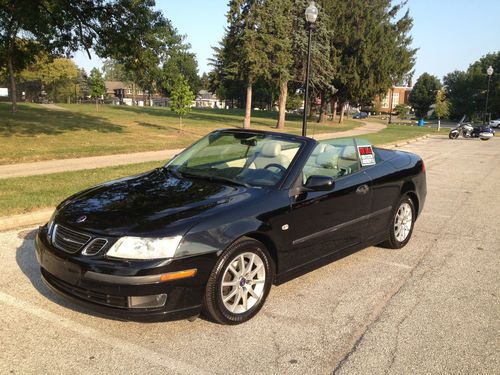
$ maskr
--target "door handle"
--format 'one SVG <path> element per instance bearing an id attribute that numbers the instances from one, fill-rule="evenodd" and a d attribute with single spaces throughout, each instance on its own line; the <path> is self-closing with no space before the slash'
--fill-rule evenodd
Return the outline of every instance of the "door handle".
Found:
<path id="1" fill-rule="evenodd" d="M 368 185 L 364 184 L 362 185 L 360 185 L 356 190 L 356 194 L 364 195 L 365 194 L 369 191 L 369 189 Z"/>

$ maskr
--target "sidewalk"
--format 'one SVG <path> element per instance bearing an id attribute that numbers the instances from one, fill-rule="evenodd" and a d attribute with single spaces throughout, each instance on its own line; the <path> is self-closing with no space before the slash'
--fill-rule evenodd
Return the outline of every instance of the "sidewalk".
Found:
<path id="1" fill-rule="evenodd" d="M 151 151 L 137 153 L 109 155 L 67 159 L 51 160 L 38 162 L 3 165 L 0 166 L 0 179 L 47 174 L 68 171 L 73 171 L 98 168 L 154 161 L 166 161 L 182 151 L 182 149 L 175 149 L 171 150 Z M 365 122 L 365 124 L 351 130 L 340 132 L 320 134 L 312 138 L 320 140 L 325 139 L 356 136 L 380 131 L 387 126 L 379 123 Z M 312 125 L 309 133 L 312 134 Z"/>

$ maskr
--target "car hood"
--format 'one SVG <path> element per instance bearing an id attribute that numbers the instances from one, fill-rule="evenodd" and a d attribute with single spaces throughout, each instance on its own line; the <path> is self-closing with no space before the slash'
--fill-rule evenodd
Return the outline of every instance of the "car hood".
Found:
<path id="1" fill-rule="evenodd" d="M 224 207 L 240 203 L 259 193 L 258 189 L 248 188 L 207 181 L 201 179 L 179 178 L 162 169 L 157 169 L 150 172 L 140 175 L 112 181 L 105 183 L 79 193 L 67 199 L 59 205 L 56 222 L 62 224 L 66 224 L 74 228 L 110 236 L 121 236 L 125 235 L 140 236 L 166 236 L 183 234 L 196 223 Z"/>

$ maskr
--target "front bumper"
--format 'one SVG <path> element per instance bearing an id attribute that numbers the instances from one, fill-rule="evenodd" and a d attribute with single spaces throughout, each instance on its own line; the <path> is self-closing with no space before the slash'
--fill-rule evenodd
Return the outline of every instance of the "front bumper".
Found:
<path id="1" fill-rule="evenodd" d="M 100 258 L 68 254 L 51 246 L 46 238 L 43 226 L 36 238 L 36 256 L 41 268 L 42 279 L 50 289 L 100 314 L 126 320 L 155 321 L 181 319 L 199 314 L 204 291 L 208 278 L 216 260 L 216 254 L 208 254 L 176 260 L 139 262 L 108 260 Z M 158 279 L 159 275 L 188 269 L 198 269 L 194 277 L 163 282 Z M 161 304 L 156 307 L 131 307 L 131 300 L 149 299 L 154 296 L 162 296 L 158 299 Z"/>

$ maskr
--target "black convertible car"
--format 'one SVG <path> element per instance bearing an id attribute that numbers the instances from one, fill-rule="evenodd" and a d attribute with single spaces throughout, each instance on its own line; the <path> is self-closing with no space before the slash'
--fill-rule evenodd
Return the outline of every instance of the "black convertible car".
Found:
<path id="1" fill-rule="evenodd" d="M 415 221 L 424 204 L 426 193 L 425 167 L 421 158 L 411 153 L 374 148 L 368 141 L 353 138 L 335 139 L 319 142 L 310 138 L 276 133 L 244 130 L 220 130 L 211 133 L 178 155 L 165 166 L 140 175 L 108 182 L 71 196 L 59 205 L 48 223 L 39 230 L 36 240 L 36 251 L 43 279 L 50 288 L 101 313 L 134 320 L 160 320 L 195 316 L 202 312 L 217 323 L 236 324 L 248 320 L 260 310 L 273 283 L 278 284 L 333 260 L 370 245 L 383 243 L 389 248 L 401 248 L 409 241 Z"/>

